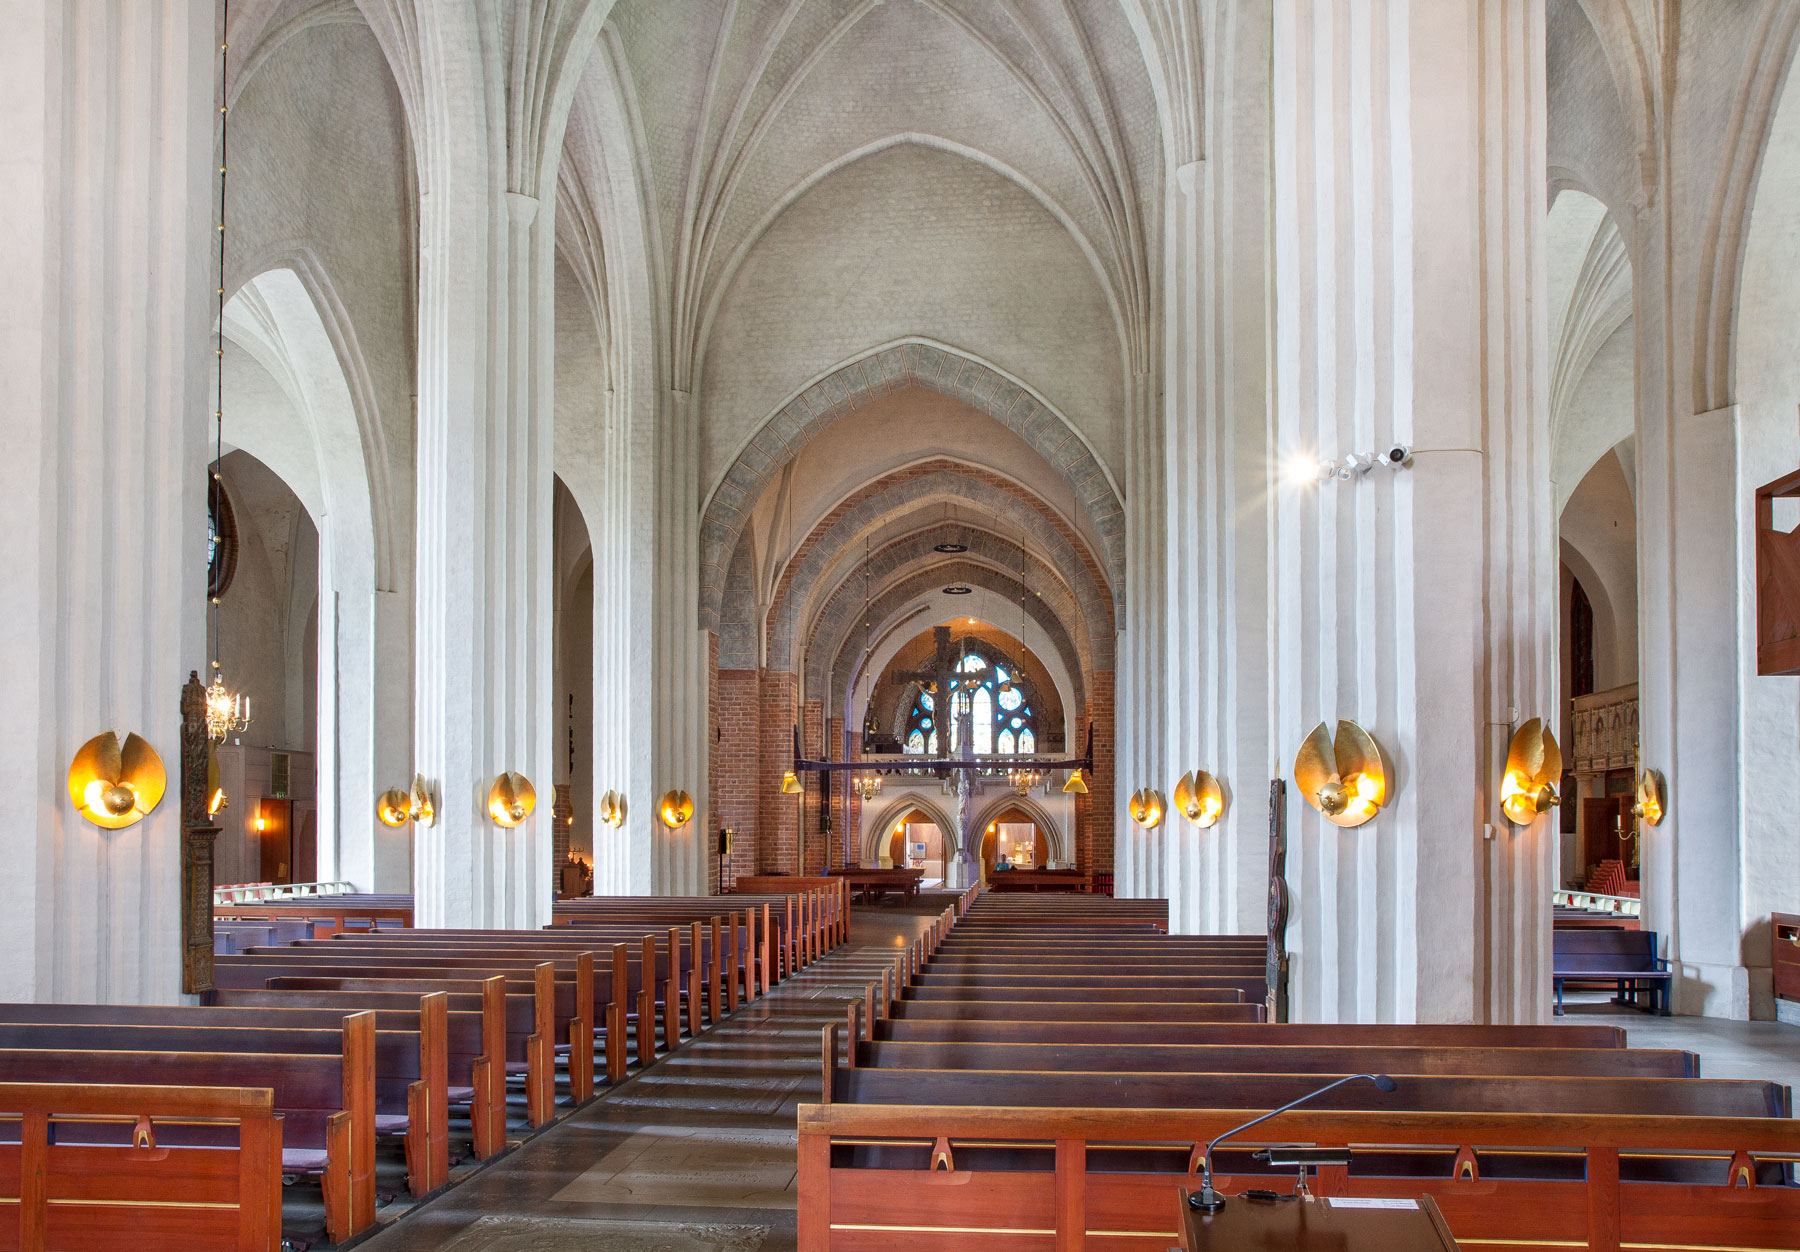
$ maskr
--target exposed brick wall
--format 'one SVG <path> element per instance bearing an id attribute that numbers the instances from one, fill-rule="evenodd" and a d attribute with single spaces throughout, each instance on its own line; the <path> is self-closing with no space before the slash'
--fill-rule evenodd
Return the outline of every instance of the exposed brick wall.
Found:
<path id="1" fill-rule="evenodd" d="M 736 833 L 732 853 L 727 862 L 727 878 L 759 871 L 758 845 L 760 778 L 759 774 L 760 740 L 759 676 L 755 669 L 714 669 L 711 683 L 714 733 L 711 749 L 711 808 L 717 827 L 732 827 Z"/>
<path id="2" fill-rule="evenodd" d="M 790 767 L 792 755 L 792 730 L 797 720 L 797 679 L 793 673 L 765 670 L 758 672 L 758 741 L 760 749 L 756 783 L 757 817 L 755 834 L 756 872 L 794 872 L 797 851 L 798 815 L 795 797 L 781 793 L 782 774 Z"/>
<path id="3" fill-rule="evenodd" d="M 805 843 L 805 864 L 799 872 L 810 875 L 822 874 L 827 855 L 827 837 L 821 830 L 821 814 L 825 800 L 825 788 L 828 784 L 834 793 L 842 782 L 836 778 L 826 785 L 824 775 L 813 775 L 805 779 L 806 791 L 804 799 Z M 824 758 L 824 719 L 822 701 L 808 699 L 804 706 L 802 717 L 802 741 L 805 754 L 812 759 Z"/>
<path id="4" fill-rule="evenodd" d="M 1077 804 L 1078 854 L 1080 867 L 1095 873 L 1112 873 L 1114 863 L 1114 786 L 1116 757 L 1114 739 L 1115 671 L 1098 669 L 1092 676 L 1087 705 L 1087 722 L 1093 730 L 1094 771 L 1085 778 L 1090 791 Z M 1081 751 L 1078 745 L 1070 745 L 1071 754 Z M 1083 744 L 1088 726 L 1083 726 Z"/>

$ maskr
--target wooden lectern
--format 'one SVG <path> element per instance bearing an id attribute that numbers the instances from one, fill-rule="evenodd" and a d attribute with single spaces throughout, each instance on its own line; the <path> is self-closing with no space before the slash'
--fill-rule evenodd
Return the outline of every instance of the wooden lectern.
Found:
<path id="1" fill-rule="evenodd" d="M 1176 1192 L 1183 1252 L 1255 1252 L 1285 1250 L 1329 1249 L 1333 1252 L 1457 1252 L 1458 1247 L 1434 1201 L 1428 1196 L 1416 1200 L 1314 1197 L 1306 1199 L 1261 1200 L 1232 1196 L 1224 1209 L 1214 1215 L 1195 1211 L 1188 1204 L 1185 1187 Z"/>

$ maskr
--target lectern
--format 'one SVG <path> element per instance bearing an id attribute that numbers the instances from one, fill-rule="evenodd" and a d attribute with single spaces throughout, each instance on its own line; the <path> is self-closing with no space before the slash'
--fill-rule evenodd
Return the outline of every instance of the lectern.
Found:
<path id="1" fill-rule="evenodd" d="M 1186 1202 L 1187 1189 L 1178 1189 L 1177 1201 L 1183 1252 L 1304 1252 L 1327 1249 L 1333 1252 L 1457 1252 L 1458 1247 L 1431 1196 L 1416 1199 L 1327 1198 L 1260 1200 L 1235 1195 L 1224 1209 L 1214 1215 L 1193 1210 Z"/>

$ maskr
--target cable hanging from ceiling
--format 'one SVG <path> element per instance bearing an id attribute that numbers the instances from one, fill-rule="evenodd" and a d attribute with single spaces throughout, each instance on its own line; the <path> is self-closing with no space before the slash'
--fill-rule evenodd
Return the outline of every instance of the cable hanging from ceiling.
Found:
<path id="1" fill-rule="evenodd" d="M 220 114 L 218 185 L 219 190 L 217 232 L 218 260 L 216 296 L 217 338 L 215 353 L 215 449 L 209 472 L 209 529 L 220 512 L 225 493 L 221 471 L 223 448 L 223 376 L 225 333 L 224 317 L 226 298 L 226 210 L 229 109 L 228 64 L 229 0 L 222 0 L 219 54 Z M 249 698 L 230 690 L 223 680 L 221 659 L 220 606 L 224 588 L 208 586 L 210 672 L 205 694 L 206 723 L 209 736 L 217 743 L 248 728 L 251 718 Z M 220 537 L 213 533 L 209 537 L 216 544 Z"/>

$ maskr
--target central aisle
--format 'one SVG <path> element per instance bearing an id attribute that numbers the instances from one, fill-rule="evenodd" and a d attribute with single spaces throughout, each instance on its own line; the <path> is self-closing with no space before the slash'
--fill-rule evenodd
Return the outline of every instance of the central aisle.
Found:
<path id="1" fill-rule="evenodd" d="M 778 1252 L 796 1247 L 796 1108 L 819 1097 L 821 1027 L 843 1019 L 846 1007 L 905 944 L 922 935 L 935 910 L 912 915 L 882 908 L 855 908 L 849 943 L 525 1146 L 362 1246 L 373 1252 L 689 1252 Z"/>

